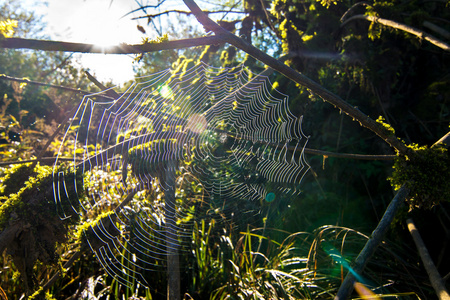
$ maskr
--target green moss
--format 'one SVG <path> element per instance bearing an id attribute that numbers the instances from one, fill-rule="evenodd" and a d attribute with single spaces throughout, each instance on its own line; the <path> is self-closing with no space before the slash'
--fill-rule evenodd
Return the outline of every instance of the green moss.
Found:
<path id="1" fill-rule="evenodd" d="M 55 300 L 57 299 L 53 297 L 52 293 L 51 293 L 47 291 L 45 295 L 45 299 L 48 300 Z"/>
<path id="2" fill-rule="evenodd" d="M 0 208 L 0 229 L 3 229 L 7 224 L 11 218 L 23 217 L 27 215 L 28 211 L 26 206 L 22 200 L 22 195 L 28 190 L 38 185 L 40 181 L 51 173 L 51 167 L 40 166 L 38 163 L 32 170 L 30 164 L 26 164 L 15 167 L 13 167 L 6 172 L 3 178 L 3 187 L 2 185 L 3 194 L 0 198 L 1 205 Z"/>
<path id="3" fill-rule="evenodd" d="M 97 216 L 94 220 L 89 222 L 85 222 L 79 226 L 78 227 L 76 232 L 75 235 L 76 240 L 82 240 L 84 235 L 88 235 L 90 231 L 89 229 L 95 227 L 101 220 L 110 216 L 110 215 L 116 213 L 113 211 L 107 211 L 109 212 L 104 212 Z"/>
<path id="4" fill-rule="evenodd" d="M 42 294 L 43 290 L 43 288 L 41 287 L 33 293 L 30 297 L 27 298 L 30 300 L 37 299 L 37 297 L 38 297 Z"/>
<path id="5" fill-rule="evenodd" d="M 41 214 L 41 218 L 52 217 L 56 214 L 53 204 L 54 203 L 51 190 L 53 182 L 52 167 L 48 166 L 41 166 L 37 163 L 33 170 L 30 165 L 26 164 L 16 168 L 11 168 L 5 175 L 3 180 L 4 190 L 4 195 L 0 197 L 0 230 L 4 229 L 10 220 L 17 218 L 27 218 L 32 215 Z M 82 176 L 71 170 L 64 167 L 60 167 L 59 171 L 66 173 L 66 182 L 75 182 L 69 177 L 78 176 Z M 72 204 L 67 201 L 61 201 L 62 209 L 72 209 Z M 78 183 L 77 189 L 80 193 L 82 190 L 82 179 L 78 178 L 74 180 Z M 69 197 L 77 197 L 80 195 L 74 195 L 76 189 L 68 188 Z M 34 199 L 43 198 L 35 202 Z"/>
<path id="6" fill-rule="evenodd" d="M 30 176 L 35 176 L 36 172 L 32 169 L 31 162 L 26 164 L 18 164 L 6 169 L 4 174 L 1 178 L 0 195 L 7 196 L 13 193 L 17 193 L 23 186 L 25 182 L 29 179 Z"/>
<path id="7" fill-rule="evenodd" d="M 429 209 L 442 201 L 450 201 L 450 161 L 448 149 L 442 146 L 438 146 L 430 148 L 425 146 L 421 147 L 417 145 L 410 145 L 409 147 L 417 154 L 413 157 L 402 156 L 398 156 L 394 164 L 394 171 L 392 175 L 389 179 L 392 185 L 395 189 L 399 189 L 404 183 L 410 190 L 410 195 L 408 201 L 410 209 L 419 208 L 424 208 Z"/>
<path id="8" fill-rule="evenodd" d="M 26 229 L 26 240 L 18 234 L 7 246 L 7 251 L 14 251 L 15 247 L 20 247 L 21 251 L 13 256 L 13 260 L 26 284 L 26 289 L 32 290 L 34 285 L 31 272 L 38 262 L 47 265 L 57 263 L 56 245 L 67 242 L 67 229 L 79 220 L 78 209 L 79 201 L 72 201 L 83 196 L 83 186 L 82 173 L 75 170 L 71 167 L 60 166 L 55 172 L 56 176 L 52 176 L 52 167 L 36 165 L 33 169 L 19 168 L 9 174 L 9 178 L 24 178 L 24 174 L 29 176 L 26 181 L 16 183 L 22 186 L 17 192 L 1 197 L 2 204 L 0 208 L 0 231 L 9 226 L 18 225 Z M 66 218 L 61 220 L 61 215 L 55 208 L 53 187 L 56 180 L 64 181 L 64 191 L 59 193 L 58 208 L 64 210 Z M 42 293 L 38 290 L 34 295 L 35 299 L 43 299 Z"/>
<path id="9" fill-rule="evenodd" d="M 380 115 L 376 121 L 377 123 L 381 124 L 388 134 L 393 136 L 394 134 L 395 136 L 395 131 L 393 127 L 390 124 L 386 123 L 385 124 L 385 119 L 381 116 Z"/>

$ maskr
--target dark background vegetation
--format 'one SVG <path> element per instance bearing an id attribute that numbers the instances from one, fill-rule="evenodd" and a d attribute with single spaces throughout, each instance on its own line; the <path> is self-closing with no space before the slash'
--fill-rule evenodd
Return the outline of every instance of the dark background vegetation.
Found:
<path id="1" fill-rule="evenodd" d="M 426 22 L 434 24 L 448 34 L 450 30 L 450 9 L 448 1 L 352 1 L 278 0 L 270 1 L 246 0 L 215 3 L 215 9 L 239 10 L 246 13 L 230 14 L 219 24 L 276 57 L 285 59 L 287 64 L 330 90 L 374 119 L 383 118 L 406 144 L 431 145 L 448 132 L 450 120 L 450 53 L 413 35 L 364 20 L 344 21 L 355 15 L 377 16 L 418 28 L 448 42 L 450 37 L 428 29 Z M 327 293 L 291 291 L 291 297 L 330 298 L 338 289 L 343 270 L 325 254 L 325 247 L 314 249 L 315 242 L 325 240 L 334 245 L 346 244 L 346 256 L 350 261 L 360 250 L 366 240 L 354 231 L 369 236 L 395 194 L 388 180 L 392 173 L 393 161 L 373 160 L 360 160 L 319 155 L 306 155 L 312 171 L 303 179 L 301 196 L 284 199 L 270 208 L 265 236 L 280 243 L 288 233 L 304 232 L 311 233 L 295 249 L 295 257 L 308 259 L 309 280 Z M 375 281 L 374 286 L 387 285 L 378 292 L 406 297 L 435 298 L 405 224 L 406 217 L 413 217 L 442 276 L 449 275 L 450 209 L 446 198 L 441 203 L 429 209 L 404 206 L 393 224 L 384 244 L 369 264 L 367 274 Z M 48 87 L 29 84 L 23 87 L 17 82 L 0 79 L 0 158 L 3 163 L 36 157 L 52 134 L 81 98 L 81 94 Z M 302 87 L 276 72 L 270 78 L 275 88 L 290 96 L 290 109 L 295 116 L 303 116 L 303 132 L 311 137 L 306 147 L 339 153 L 392 155 L 396 152 L 373 133 Z M 225 294 L 224 285 L 232 297 L 239 295 L 238 282 L 234 282 L 229 261 L 240 262 L 241 271 L 254 278 L 264 277 L 243 262 L 253 259 L 243 241 L 251 238 L 238 232 L 248 230 L 245 226 L 233 232 L 211 224 L 206 225 L 194 239 L 194 255 L 181 258 L 187 266 L 181 288 L 197 300 Z M 87 78 L 69 53 L 0 49 L 0 74 L 93 92 L 99 90 Z M 135 64 L 136 75 L 145 75 L 191 60 L 195 63 L 201 60 L 211 65 L 232 67 L 243 62 L 257 73 L 263 69 L 263 65 L 228 44 L 148 53 L 138 57 Z M 95 293 L 119 297 L 135 293 L 149 297 L 149 291 L 129 291 L 104 274 L 87 251 L 49 291 L 57 299 L 65 299 L 74 295 L 81 296 L 88 283 L 97 282 Z M 20 5 L 20 1 L 8 0 L 0 8 L 0 21 L 8 19 L 18 20 L 15 37 L 44 38 L 39 17 Z M 24 291 L 16 269 L 7 253 L 2 253 L 0 276 L 2 288 L 10 299 L 18 299 Z M 169 39 L 195 37 L 205 34 L 200 27 L 192 27 L 194 17 L 172 13 L 186 30 L 181 32 L 174 26 L 167 26 Z M 270 262 L 259 262 L 262 268 L 276 268 L 276 258 L 285 248 L 268 243 L 262 243 Z M 164 275 L 151 274 L 150 290 L 154 298 L 164 298 Z M 46 282 L 58 266 L 37 264 L 34 270 L 35 282 Z M 69 244 L 59 244 L 57 254 L 66 261 L 76 249 L 78 241 L 69 240 Z M 211 230 L 208 253 L 201 256 L 199 248 L 207 230 Z M 59 145 L 58 135 L 43 157 L 53 157 Z M 8 199 L 8 186 L 2 186 L 0 205 Z M 3 165 L 1 171 L 4 182 L 9 166 Z M 289 295 L 278 292 L 279 297 L 288 299 Z M 317 256 L 312 260 L 310 251 L 317 251 Z M 126 88 L 126 84 L 115 89 L 120 92 Z M 218 248 L 224 256 L 217 259 Z M 258 285 L 257 281 L 250 281 L 249 285 Z M 222 242 L 228 237 L 231 244 Z M 350 237 L 342 237 L 345 231 Z"/>

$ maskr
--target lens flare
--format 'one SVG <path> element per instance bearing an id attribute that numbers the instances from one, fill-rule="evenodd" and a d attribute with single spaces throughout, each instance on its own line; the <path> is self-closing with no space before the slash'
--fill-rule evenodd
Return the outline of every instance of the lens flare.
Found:
<path id="1" fill-rule="evenodd" d="M 354 288 L 355 290 L 362 299 L 373 300 L 377 300 L 382 299 L 378 296 L 363 284 L 359 282 L 355 282 L 354 284 Z"/>
<path id="2" fill-rule="evenodd" d="M 272 192 L 271 192 L 267 194 L 265 198 L 266 202 L 270 202 L 269 203 L 274 201 L 276 197 L 274 193 Z"/>
<path id="3" fill-rule="evenodd" d="M 337 263 L 346 269 L 355 277 L 356 281 L 354 284 L 354 289 L 362 299 L 379 300 L 381 298 L 371 291 L 367 286 L 362 283 L 364 281 L 362 277 L 354 270 L 346 260 L 339 252 L 339 251 L 329 244 L 324 242 L 323 248 L 326 253 Z"/>
<path id="4" fill-rule="evenodd" d="M 207 128 L 207 122 L 206 117 L 200 114 L 194 114 L 192 115 L 191 115 L 187 123 L 186 128 L 192 132 L 200 134 L 201 133 Z"/>
<path id="5" fill-rule="evenodd" d="M 173 95 L 172 90 L 169 86 L 165 85 L 161 85 L 158 89 L 159 94 L 164 98 L 167 99 L 171 97 Z"/>

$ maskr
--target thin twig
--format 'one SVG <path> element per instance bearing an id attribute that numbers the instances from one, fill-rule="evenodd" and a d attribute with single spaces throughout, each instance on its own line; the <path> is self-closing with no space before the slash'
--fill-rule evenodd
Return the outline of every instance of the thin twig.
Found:
<path id="1" fill-rule="evenodd" d="M 0 80 L 3 80 L 12 81 L 30 84 L 40 86 L 44 86 L 57 89 L 64 90 L 85 95 L 89 95 L 93 93 L 91 92 L 82 90 L 74 88 L 63 86 L 40 82 L 27 79 L 14 77 L 2 74 L 1 76 L 0 74 Z M 106 98 L 109 100 L 113 99 L 109 97 L 104 95 L 98 94 L 100 95 L 91 95 L 94 97 L 99 97 Z"/>
<path id="2" fill-rule="evenodd" d="M 314 149 L 309 148 L 305 148 L 304 151 L 305 153 L 315 155 L 319 155 L 328 157 L 343 158 L 351 159 L 364 160 L 393 160 L 398 156 L 394 155 L 367 155 L 361 154 L 343 153 L 339 153 L 333 152 Z"/>
<path id="3" fill-rule="evenodd" d="M 85 73 L 89 80 L 95 84 L 100 90 L 110 97 L 111 97 L 116 100 L 116 99 L 120 98 L 120 95 L 111 88 L 108 88 L 105 86 L 100 82 L 92 75 L 87 71 L 85 71 Z"/>
<path id="4" fill-rule="evenodd" d="M 147 19 L 151 18 L 150 19 L 159 17 L 166 14 L 172 13 L 183 14 L 188 16 L 193 14 L 192 13 L 191 11 L 173 10 L 169 10 L 167 11 L 161 12 L 156 14 L 146 15 L 135 17 L 134 17 L 130 20 Z M 239 11 L 219 10 L 217 11 L 206 11 L 204 12 L 208 14 L 225 13 L 245 14 L 247 12 Z"/>
<path id="5" fill-rule="evenodd" d="M 364 1 L 360 1 L 362 2 L 358 2 L 351 6 L 342 16 L 340 20 L 340 22 L 343 22 L 351 12 L 353 12 L 354 9 L 360 6 L 369 6 L 369 3 Z"/>
<path id="6" fill-rule="evenodd" d="M 61 275 L 59 269 L 50 279 L 50 280 L 45 283 L 42 287 L 42 289 L 41 293 L 43 293 L 49 289 L 60 277 Z M 81 250 L 78 250 L 63 266 L 64 269 L 66 269 L 70 268 L 75 261 L 80 257 L 82 253 Z"/>
<path id="7" fill-rule="evenodd" d="M 65 126 L 69 121 L 75 112 L 78 108 L 78 106 L 75 106 L 66 116 L 62 123 L 59 124 L 59 125 L 53 134 L 48 139 L 46 143 L 37 156 L 32 168 L 35 166 L 36 162 L 41 161 L 42 156 L 46 153 L 45 152 L 48 148 L 55 138 Z"/>
<path id="8" fill-rule="evenodd" d="M 155 5 L 140 5 L 140 7 L 131 11 L 127 12 L 122 18 L 128 15 L 132 14 L 141 10 L 145 13 L 146 13 L 146 8 L 150 8 L 155 9 L 162 5 L 165 1 L 165 0 L 161 1 L 157 1 L 159 2 Z"/>
<path id="9" fill-rule="evenodd" d="M 264 0 L 260 0 L 260 4 L 265 14 L 266 20 L 268 24 L 271 29 L 279 39 L 281 39 L 281 35 L 280 35 L 279 31 L 276 30 L 269 16 L 268 11 L 264 2 Z"/>
<path id="10" fill-rule="evenodd" d="M 439 34 L 443 37 L 447 39 L 450 39 L 450 32 L 441 27 L 434 24 L 428 21 L 424 21 L 423 24 L 423 26 Z"/>

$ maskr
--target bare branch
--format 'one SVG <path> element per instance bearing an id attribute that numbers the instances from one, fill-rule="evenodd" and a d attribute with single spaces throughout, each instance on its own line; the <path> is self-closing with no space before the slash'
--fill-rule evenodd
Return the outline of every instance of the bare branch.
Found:
<path id="1" fill-rule="evenodd" d="M 339 153 L 327 151 L 317 150 L 318 149 L 305 148 L 304 151 L 305 153 L 313 155 L 318 155 L 326 157 L 347 158 L 347 159 L 368 160 L 391 160 L 395 159 L 396 155 L 367 155 L 361 154 L 343 153 Z"/>
<path id="2" fill-rule="evenodd" d="M 369 4 L 367 2 L 363 1 L 359 2 L 358 2 L 351 6 L 342 16 L 340 20 L 342 22 L 346 19 L 349 14 L 356 8 L 360 6 L 368 6 Z"/>
<path id="3" fill-rule="evenodd" d="M 450 32 L 441 27 L 434 24 L 428 21 L 424 21 L 423 24 L 424 27 L 426 27 L 431 30 L 439 34 L 445 38 L 448 39 L 450 39 Z"/>
<path id="4" fill-rule="evenodd" d="M 73 88 L 64 86 L 56 85 L 40 82 L 22 78 L 17 78 L 2 74 L 1 76 L 0 74 L 0 80 L 3 80 L 12 81 L 30 84 L 40 86 L 44 86 L 59 89 L 81 94 L 85 95 L 89 95 L 93 93 L 92 92 L 80 90 L 80 89 Z M 93 95 L 93 97 L 97 97 L 106 98 L 111 101 L 113 98 L 104 95 L 98 94 L 100 95 Z"/>
<path id="5" fill-rule="evenodd" d="M 161 0 L 158 4 L 154 5 L 146 5 L 144 6 L 140 5 L 140 7 L 129 12 L 125 14 L 122 18 L 128 15 L 132 14 L 141 10 L 145 12 L 143 13 L 146 13 L 146 8 L 150 8 L 154 9 L 159 7 L 166 1 L 164 0 L 162 2 Z"/>
<path id="6" fill-rule="evenodd" d="M 377 17 L 373 16 L 363 15 L 356 15 L 351 17 L 341 24 L 341 27 L 343 27 L 352 21 L 357 20 L 364 20 L 372 22 L 381 24 L 389 27 L 407 32 L 427 41 L 442 49 L 446 51 L 450 51 L 450 45 L 423 31 L 418 29 L 398 22 Z"/>
<path id="7" fill-rule="evenodd" d="M 418 250 L 423 263 L 429 277 L 431 283 L 437 295 L 440 300 L 450 300 L 450 296 L 446 288 L 443 280 L 434 264 L 432 259 L 422 239 L 420 234 L 411 218 L 406 220 L 408 229 L 413 239 Z"/>
<path id="8" fill-rule="evenodd" d="M 98 88 L 100 88 L 102 92 L 103 92 L 110 97 L 114 99 L 116 99 L 120 98 L 120 95 L 111 88 L 108 88 L 101 83 L 93 76 L 87 71 L 85 71 L 85 73 L 89 80 L 95 84 Z"/>
<path id="9" fill-rule="evenodd" d="M 152 18 L 156 18 L 166 14 L 173 13 L 175 13 L 187 15 L 187 16 L 192 15 L 192 12 L 190 11 L 174 10 L 167 10 L 169 11 L 160 12 L 160 13 L 144 15 L 144 16 L 133 17 L 131 20 L 145 19 Z M 207 14 L 226 13 L 245 14 L 246 14 L 246 12 L 240 11 L 220 10 L 216 10 L 218 11 L 203 11 Z"/>
<path id="10" fill-rule="evenodd" d="M 133 44 L 135 45 L 123 44 L 107 47 L 103 47 L 93 44 L 75 43 L 69 42 L 53 41 L 29 39 L 15 38 L 7 38 L 0 40 L 0 48 L 21 49 L 30 49 L 48 51 L 60 51 L 71 52 L 90 53 L 113 54 L 138 54 L 142 53 L 185 48 L 206 45 L 213 45 L 223 43 L 220 37 L 214 36 L 209 36 L 205 37 L 202 37 L 155 43 Z"/>

